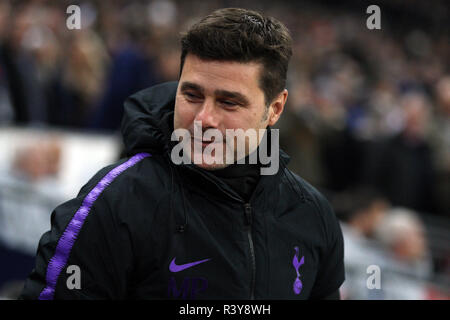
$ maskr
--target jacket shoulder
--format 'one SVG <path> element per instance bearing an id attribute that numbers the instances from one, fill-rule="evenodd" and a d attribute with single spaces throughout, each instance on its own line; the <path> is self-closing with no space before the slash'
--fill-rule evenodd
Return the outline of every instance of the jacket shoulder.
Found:
<path id="1" fill-rule="evenodd" d="M 329 203 L 325 196 L 313 186 L 297 174 L 293 172 L 288 169 L 285 170 L 289 170 L 292 175 L 295 179 L 296 184 L 305 200 L 308 201 L 317 203 L 319 205 L 329 205 Z"/>
<path id="2" fill-rule="evenodd" d="M 120 160 L 115 163 L 105 167 L 98 171 L 90 181 L 83 187 L 91 190 L 99 186 L 105 186 L 104 191 L 106 196 L 112 195 L 116 197 L 120 195 L 125 195 L 127 191 L 140 189 L 151 190 L 153 189 L 161 191 L 168 187 L 170 182 L 170 171 L 167 163 L 162 155 L 158 154 L 153 155 L 148 153 L 139 153 L 134 156 L 125 158 Z"/>
<path id="3" fill-rule="evenodd" d="M 324 231 L 325 235 L 329 235 L 334 233 L 336 226 L 337 222 L 337 218 L 333 209 L 329 201 L 324 195 L 308 182 L 298 175 L 292 172 L 298 187 L 301 191 L 303 197 L 306 202 L 311 204 L 322 223 L 324 227 Z"/>

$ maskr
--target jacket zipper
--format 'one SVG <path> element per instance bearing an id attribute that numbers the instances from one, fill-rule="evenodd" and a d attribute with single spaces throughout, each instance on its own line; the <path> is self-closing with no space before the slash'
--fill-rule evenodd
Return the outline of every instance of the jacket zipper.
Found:
<path id="1" fill-rule="evenodd" d="M 254 246 L 252 236 L 252 208 L 249 202 L 244 204 L 245 214 L 245 223 L 247 227 L 247 234 L 249 243 L 251 262 L 252 273 L 251 277 L 250 298 L 252 300 L 254 300 L 255 281 L 256 273 L 256 261 L 255 257 Z"/>
<path id="2" fill-rule="evenodd" d="M 242 199 L 237 197 L 225 190 L 221 190 L 231 198 L 245 204 L 244 205 L 245 219 L 245 223 L 247 231 L 247 236 L 249 244 L 251 261 L 251 266 L 252 272 L 251 276 L 250 297 L 251 301 L 255 299 L 254 295 L 256 280 L 256 260 L 255 256 L 254 245 L 252 235 L 252 208 L 250 203 L 245 203 Z M 211 182 L 216 183 L 212 179 L 205 175 L 201 172 L 198 172 Z M 250 197 L 253 198 L 254 194 Z"/>

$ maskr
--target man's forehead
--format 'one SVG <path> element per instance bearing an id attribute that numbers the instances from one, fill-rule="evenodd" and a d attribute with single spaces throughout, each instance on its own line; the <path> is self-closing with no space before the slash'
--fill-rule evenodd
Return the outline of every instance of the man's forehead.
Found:
<path id="1" fill-rule="evenodd" d="M 224 66 L 228 65 L 241 66 L 245 66 L 254 67 L 258 68 L 263 66 L 262 62 L 257 60 L 247 61 L 227 60 L 207 58 L 200 57 L 194 54 L 190 53 L 188 53 L 185 58 L 184 63 L 204 65 L 206 64 L 210 65 L 214 65 L 215 64 L 219 66 L 223 65 Z"/>

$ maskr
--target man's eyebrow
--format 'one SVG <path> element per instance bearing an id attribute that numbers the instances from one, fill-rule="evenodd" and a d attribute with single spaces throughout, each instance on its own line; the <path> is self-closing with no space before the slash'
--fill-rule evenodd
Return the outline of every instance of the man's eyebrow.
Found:
<path id="1" fill-rule="evenodd" d="M 183 82 L 181 85 L 180 91 L 185 91 L 190 89 L 193 90 L 200 91 L 202 94 L 204 91 L 204 89 L 200 86 L 197 84 L 190 82 Z"/>
<path id="2" fill-rule="evenodd" d="M 217 97 L 218 96 L 226 98 L 239 100 L 238 101 L 243 104 L 246 105 L 250 104 L 249 99 L 241 93 L 233 91 L 221 90 L 215 90 L 214 93 Z M 181 91 L 182 92 L 188 90 L 194 90 L 198 91 L 203 94 L 204 92 L 204 88 L 199 85 L 198 84 L 186 81 L 181 84 L 180 92 Z"/>
<path id="3" fill-rule="evenodd" d="M 219 96 L 227 98 L 239 100 L 242 103 L 246 105 L 249 104 L 249 99 L 245 96 L 242 94 L 238 92 L 222 90 L 217 90 L 214 92 L 216 96 Z"/>

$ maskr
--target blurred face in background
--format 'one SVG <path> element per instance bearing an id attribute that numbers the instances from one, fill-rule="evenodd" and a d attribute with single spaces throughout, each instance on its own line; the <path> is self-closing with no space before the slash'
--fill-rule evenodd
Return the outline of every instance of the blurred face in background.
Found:
<path id="1" fill-rule="evenodd" d="M 428 125 L 429 119 L 429 107 L 426 100 L 424 96 L 420 94 L 410 94 L 403 97 L 401 102 L 404 113 L 405 125 L 404 132 L 408 137 L 417 138 L 422 138 L 425 136 Z"/>
<path id="2" fill-rule="evenodd" d="M 13 164 L 14 168 L 20 172 L 32 182 L 34 182 L 47 177 L 55 176 L 59 173 L 62 150 L 61 142 L 56 138 L 49 138 L 44 141 L 40 140 L 35 141 L 34 143 L 27 146 L 22 147 L 17 150 Z"/>
<path id="3" fill-rule="evenodd" d="M 258 133 L 258 129 L 264 129 L 276 123 L 280 116 L 287 98 L 287 90 L 285 90 L 267 107 L 265 103 L 265 96 L 259 85 L 260 76 L 262 65 L 258 63 L 245 63 L 225 61 L 206 61 L 188 53 L 185 61 L 177 90 L 174 117 L 174 129 L 187 129 L 190 133 L 192 138 L 191 149 L 191 158 L 194 154 L 194 121 L 201 121 L 201 132 L 211 129 L 217 129 L 223 136 L 224 142 L 216 142 L 209 140 L 202 140 L 202 150 L 212 143 L 219 143 L 225 158 L 226 152 L 226 129 L 255 129 Z M 209 170 L 219 169 L 227 166 L 223 158 L 223 164 L 206 164 L 203 157 L 202 163 L 196 165 Z M 256 145 L 246 141 L 246 155 L 256 149 L 262 136 L 258 136 Z M 235 157 L 237 144 L 235 140 L 234 147 Z"/>
<path id="4" fill-rule="evenodd" d="M 393 250 L 396 256 L 402 260 L 409 261 L 414 261 L 419 260 L 425 256 L 426 246 L 425 237 L 424 232 L 420 225 L 412 224 L 412 225 L 405 227 L 393 245 Z"/>
<path id="5" fill-rule="evenodd" d="M 416 213 L 406 208 L 394 208 L 387 213 L 376 230 L 378 240 L 385 245 L 395 259 L 401 261 L 408 263 L 418 261 L 425 257 L 427 249 L 425 234 L 425 228 L 422 221 L 418 217 Z"/>

